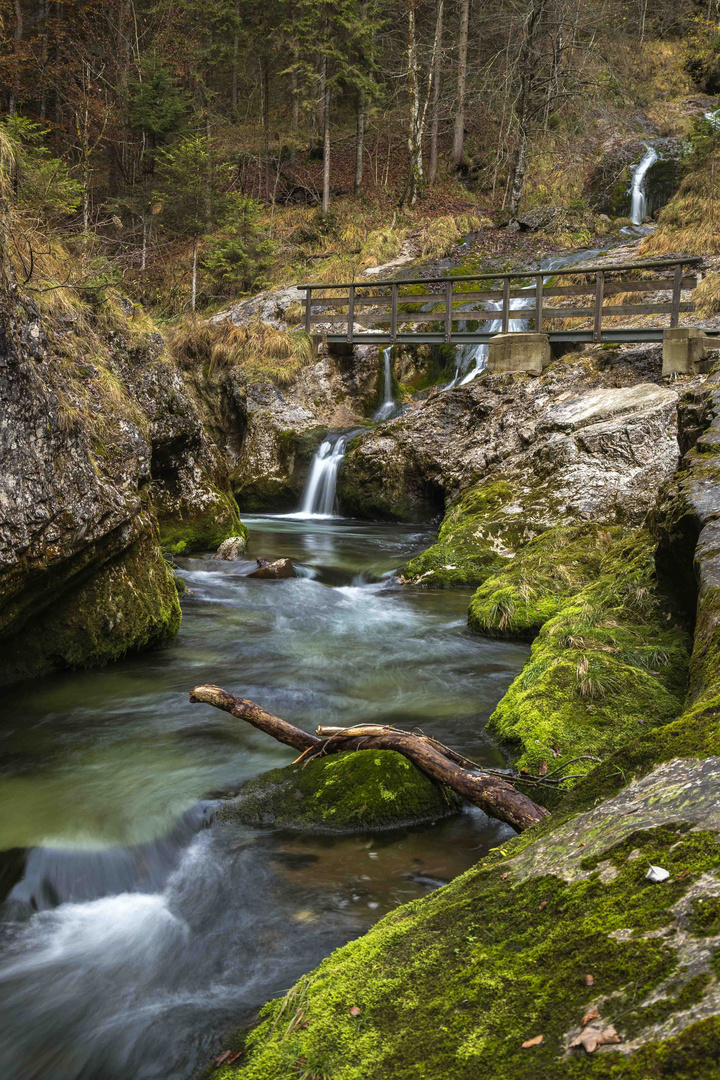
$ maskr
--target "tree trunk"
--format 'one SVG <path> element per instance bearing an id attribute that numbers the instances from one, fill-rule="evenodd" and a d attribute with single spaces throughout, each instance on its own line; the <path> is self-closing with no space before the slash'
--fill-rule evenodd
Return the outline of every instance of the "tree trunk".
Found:
<path id="1" fill-rule="evenodd" d="M 49 54 L 48 23 L 49 9 L 49 0 L 40 0 L 39 9 L 39 17 L 41 28 L 41 53 L 40 57 L 41 69 L 41 95 L 39 112 L 41 121 L 44 122 L 46 118 L 47 106 L 47 66 Z"/>
<path id="2" fill-rule="evenodd" d="M 435 38 L 432 72 L 430 145 L 428 175 L 428 186 L 432 187 L 435 183 L 437 175 L 438 157 L 439 106 L 441 86 L 442 64 L 441 60 L 444 10 L 444 0 L 438 0 L 437 8 Z"/>
<path id="3" fill-rule="evenodd" d="M 465 111 L 465 92 L 467 72 L 467 61 L 470 0 L 460 0 L 460 21 L 458 37 L 458 62 L 457 95 L 452 158 L 453 163 L 457 168 L 463 160 L 464 146 Z"/>
<path id="4" fill-rule="evenodd" d="M 264 192 L 265 200 L 269 202 L 270 194 L 270 185 L 269 176 L 270 162 L 269 146 L 270 142 L 269 129 L 269 123 L 270 111 L 269 107 L 270 89 L 270 60 L 266 54 L 263 61 L 263 119 L 264 141 Z"/>
<path id="5" fill-rule="evenodd" d="M 364 91 L 360 91 L 358 99 L 357 114 L 356 143 L 354 190 L 354 194 L 358 195 L 362 186 L 363 170 L 364 137 L 365 115 L 365 98 Z"/>
<path id="6" fill-rule="evenodd" d="M 416 35 L 415 0 L 410 0 L 408 7 L 408 81 L 409 115 L 408 145 L 410 161 L 410 172 L 408 188 L 408 200 L 410 207 L 415 205 L 424 188 L 424 178 L 422 154 L 422 125 Z"/>
<path id="7" fill-rule="evenodd" d="M 8 112 L 12 117 L 17 112 L 20 90 L 21 79 L 20 64 L 20 49 L 23 33 L 23 14 L 20 0 L 13 0 L 13 5 L 15 17 L 15 26 L 13 32 L 13 47 L 14 61 L 13 84 L 10 94 Z"/>
<path id="8" fill-rule="evenodd" d="M 501 776 L 480 772 L 474 764 L 428 737 L 377 725 L 363 725 L 352 728 L 322 727 L 313 735 L 267 712 L 251 701 L 237 697 L 218 687 L 205 685 L 194 688 L 190 694 L 190 702 L 209 704 L 247 722 L 305 755 L 312 756 L 366 749 L 393 750 L 408 758 L 418 769 L 436 781 L 450 787 L 489 815 L 505 822 L 519 832 L 538 824 L 547 816 L 548 811 L 517 790 Z"/>
<path id="9" fill-rule="evenodd" d="M 191 310 L 194 314 L 196 309 L 197 287 L 197 275 L 198 253 L 198 240 L 197 236 L 193 236 L 192 270 L 191 303 Z"/>
<path id="10" fill-rule="evenodd" d="M 236 0 L 234 11 L 234 26 L 233 49 L 232 73 L 231 82 L 231 105 L 233 118 L 237 118 L 238 98 L 238 79 L 239 57 L 239 29 L 240 23 L 239 4 L 239 0 Z"/>
<path id="11" fill-rule="evenodd" d="M 330 91 L 327 79 L 324 79 L 323 129 L 323 184 L 321 212 L 323 216 L 328 214 L 330 201 L 330 154 L 331 150 L 330 131 Z"/>
<path id="12" fill-rule="evenodd" d="M 520 74 L 520 84 L 516 114 L 518 118 L 518 139 L 510 202 L 510 211 L 512 218 L 517 215 L 522 195 L 527 164 L 528 134 L 530 115 L 532 85 L 535 75 L 535 52 L 537 31 L 548 0 L 534 0 L 526 17 L 524 37 L 518 60 L 518 67 Z"/>

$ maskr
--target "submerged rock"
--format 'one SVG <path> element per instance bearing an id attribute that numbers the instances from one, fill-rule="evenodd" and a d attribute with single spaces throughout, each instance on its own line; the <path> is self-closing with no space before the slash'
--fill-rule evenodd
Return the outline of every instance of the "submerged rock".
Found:
<path id="1" fill-rule="evenodd" d="M 236 560 L 245 552 L 247 545 L 247 535 L 230 537 L 222 543 L 215 554 L 215 558 L 230 561 Z"/>
<path id="2" fill-rule="evenodd" d="M 452 791 L 436 783 L 420 772 L 403 756 L 393 751 L 376 751 L 366 750 L 332 755 L 270 771 L 249 782 L 235 798 L 224 803 L 216 815 L 218 820 L 238 820 L 250 825 L 273 825 L 310 831 L 353 832 L 374 831 L 432 822 L 458 812 L 463 801 Z"/>
<path id="3" fill-rule="evenodd" d="M 262 559 L 257 559 L 257 568 L 245 576 L 250 578 L 267 579 L 285 579 L 298 577 L 292 562 L 288 557 L 271 562 L 267 562 Z"/>

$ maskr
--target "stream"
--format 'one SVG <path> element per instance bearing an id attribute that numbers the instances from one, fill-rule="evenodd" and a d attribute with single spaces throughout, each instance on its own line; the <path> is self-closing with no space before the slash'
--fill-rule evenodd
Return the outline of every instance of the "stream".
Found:
<path id="1" fill-rule="evenodd" d="M 472 808 L 435 826 L 360 836 L 317 836 L 231 824 L 208 828 L 215 799 L 266 769 L 291 762 L 293 752 L 224 713 L 187 702 L 189 688 L 205 681 L 222 685 L 301 725 L 379 721 L 424 728 L 484 764 L 502 765 L 503 757 L 482 732 L 486 719 L 529 654 L 526 646 L 474 638 L 465 627 L 468 592 L 411 590 L 396 585 L 389 572 L 432 541 L 430 533 L 415 526 L 368 524 L 341 519 L 249 518 L 252 557 L 292 557 L 302 577 L 284 581 L 258 581 L 242 576 L 238 565 L 200 556 L 179 560 L 186 586 L 181 633 L 174 646 L 95 671 L 61 674 L 6 690 L 0 733 L 3 766 L 0 787 L 0 992 L 4 1022 L 0 1031 L 0 1073 L 4 1080 L 191 1080 L 221 1051 L 223 1035 L 249 1018 L 267 998 L 281 993 L 331 950 L 362 933 L 394 906 L 426 894 L 463 871 L 509 834 L 509 829 Z"/>

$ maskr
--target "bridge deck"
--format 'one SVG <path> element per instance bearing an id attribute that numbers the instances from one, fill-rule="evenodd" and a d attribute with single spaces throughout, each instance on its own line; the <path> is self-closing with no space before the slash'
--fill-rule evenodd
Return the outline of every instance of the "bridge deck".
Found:
<path id="1" fill-rule="evenodd" d="M 664 327 L 647 324 L 647 316 L 667 316 L 666 326 L 679 327 L 680 314 L 695 311 L 694 301 L 686 299 L 697 286 L 698 275 L 686 275 L 685 268 L 694 268 L 702 261 L 696 256 L 603 266 L 576 266 L 550 272 L 500 273 L 469 276 L 301 285 L 306 292 L 305 329 L 311 333 L 316 326 L 328 342 L 387 345 L 398 343 L 463 345 L 487 343 L 499 333 L 546 332 L 551 342 L 662 342 Z M 623 317 L 635 320 L 640 316 L 644 325 L 618 326 Z M 479 324 L 474 331 L 467 331 L 467 322 Z M 562 284 L 562 278 L 572 277 L 570 285 Z M 708 327 L 706 334 L 719 333 Z M 550 297 L 554 306 L 546 306 Z"/>

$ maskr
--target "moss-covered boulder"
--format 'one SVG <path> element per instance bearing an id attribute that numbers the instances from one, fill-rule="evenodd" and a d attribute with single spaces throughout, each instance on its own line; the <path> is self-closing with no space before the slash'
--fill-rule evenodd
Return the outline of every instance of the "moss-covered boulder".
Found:
<path id="1" fill-rule="evenodd" d="M 556 614 L 544 624 L 532 647 L 531 658 L 490 717 L 488 730 L 502 741 L 515 746 L 519 767 L 535 770 L 549 760 L 556 766 L 579 755 L 605 756 L 646 729 L 666 723 L 680 715 L 686 687 L 688 656 L 685 628 L 674 619 L 656 577 L 654 559 L 655 545 L 649 533 L 643 529 L 611 543 L 599 563 L 597 578 L 563 603 Z M 586 772 L 593 764 L 584 760 L 573 765 L 573 772 Z"/>
<path id="2" fill-rule="evenodd" d="M 59 668 L 100 666 L 128 655 L 168 644 L 178 632 L 181 619 L 178 591 L 172 572 L 160 552 L 152 519 L 148 517 L 148 530 L 126 551 L 109 561 L 79 588 L 47 607 L 38 619 L 32 620 L 13 638 L 4 644 L 0 654 L 0 684 L 36 676 Z"/>
<path id="3" fill-rule="evenodd" d="M 477 585 L 502 570 L 513 556 L 517 548 L 535 534 L 527 519 L 521 520 L 512 510 L 516 489 L 504 480 L 491 480 L 483 483 L 467 492 L 457 504 L 448 510 L 439 531 L 437 543 L 406 563 L 399 571 L 406 583 L 428 587 L 452 587 Z"/>
<path id="4" fill-rule="evenodd" d="M 249 535 L 247 529 L 240 519 L 237 503 L 232 495 L 217 488 L 211 487 L 204 491 L 195 503 L 185 500 L 170 513 L 159 512 L 160 536 L 163 549 L 173 555 L 188 555 L 193 552 L 215 550 L 229 537 L 242 537 L 247 545 Z"/>
<path id="5" fill-rule="evenodd" d="M 250 825 L 272 825 L 309 831 L 326 831 L 344 833 L 388 829 L 434 821 L 458 812 L 463 802 L 454 792 L 432 781 L 397 752 L 366 750 L 333 755 L 269 771 L 249 782 L 237 797 L 224 803 L 217 815 L 218 820 L 238 820 Z"/>
<path id="6" fill-rule="evenodd" d="M 532 640 L 548 620 L 557 614 L 568 600 L 599 576 L 603 560 L 626 535 L 625 529 L 615 526 L 607 527 L 592 523 L 585 525 L 563 525 L 548 530 L 527 544 L 501 572 L 485 580 L 473 596 L 468 613 L 468 626 L 485 636 L 526 640 Z"/>

